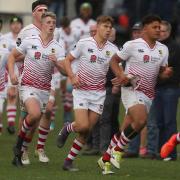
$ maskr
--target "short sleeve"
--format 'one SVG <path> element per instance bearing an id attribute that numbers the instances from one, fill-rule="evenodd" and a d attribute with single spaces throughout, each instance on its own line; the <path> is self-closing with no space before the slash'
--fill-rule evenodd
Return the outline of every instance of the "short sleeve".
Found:
<path id="1" fill-rule="evenodd" d="M 161 52 L 164 54 L 163 57 L 162 61 L 161 66 L 163 66 L 163 67 L 168 65 L 168 63 L 169 51 L 167 47 L 165 45 L 164 52 Z"/>
<path id="2" fill-rule="evenodd" d="M 59 49 L 57 56 L 57 60 L 59 61 L 65 59 L 65 50 L 63 46 L 59 47 L 58 51 Z"/>
<path id="3" fill-rule="evenodd" d="M 73 57 L 77 59 L 78 58 L 79 58 L 83 49 L 83 45 L 81 41 L 82 40 L 78 41 L 73 50 L 71 51 L 70 52 L 70 53 Z"/>
<path id="4" fill-rule="evenodd" d="M 129 58 L 131 54 L 131 49 L 130 42 L 126 42 L 117 52 L 117 54 L 122 60 L 126 61 L 128 58 L 129 60 Z"/>
<path id="5" fill-rule="evenodd" d="M 28 45 L 28 40 L 26 37 L 19 46 L 17 44 L 16 48 L 18 51 L 24 55 L 26 54 L 26 52 Z"/>

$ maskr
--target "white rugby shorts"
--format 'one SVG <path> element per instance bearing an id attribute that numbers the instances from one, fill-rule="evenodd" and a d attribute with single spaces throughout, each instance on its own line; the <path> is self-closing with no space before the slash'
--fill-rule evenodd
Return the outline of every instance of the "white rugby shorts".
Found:
<path id="1" fill-rule="evenodd" d="M 135 105 L 140 104 L 144 104 L 146 108 L 148 113 L 149 113 L 149 112 L 152 102 L 153 101 L 142 92 L 134 90 L 132 87 L 122 87 L 121 90 L 121 98 L 124 106 L 126 110 L 126 112 L 127 112 L 129 108 Z"/>
<path id="2" fill-rule="evenodd" d="M 48 102 L 50 93 L 49 92 L 49 91 L 42 90 L 32 87 L 24 86 L 20 86 L 19 89 L 19 93 L 20 101 L 23 101 L 20 103 L 24 104 L 26 100 L 30 98 L 34 98 L 37 99 L 37 100 L 40 104 L 41 112 L 43 112 L 44 114 L 46 107 L 46 106 Z"/>
<path id="3" fill-rule="evenodd" d="M 102 114 L 103 110 L 104 102 L 106 94 L 106 91 L 98 91 L 92 90 L 86 91 L 88 90 L 82 90 L 74 89 L 72 93 L 73 95 L 73 103 L 74 109 L 88 109 L 97 113 L 98 114 Z"/>

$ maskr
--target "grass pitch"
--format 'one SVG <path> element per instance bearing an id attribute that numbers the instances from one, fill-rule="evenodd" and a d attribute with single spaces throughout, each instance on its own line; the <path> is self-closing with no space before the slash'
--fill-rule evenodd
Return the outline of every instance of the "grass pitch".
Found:
<path id="1" fill-rule="evenodd" d="M 115 180 L 180 180 L 180 159 L 174 162 L 165 162 L 157 160 L 145 160 L 140 158 L 132 159 L 127 159 L 122 162 L 121 169 L 119 170 L 113 169 L 116 173 L 113 175 L 106 176 L 102 175 L 100 170 L 97 166 L 97 161 L 100 156 L 85 156 L 79 155 L 74 164 L 81 170 L 78 172 L 69 172 L 63 171 L 61 167 L 71 145 L 71 143 L 74 137 L 71 135 L 66 144 L 64 148 L 60 149 L 56 147 L 56 139 L 57 135 L 62 123 L 61 108 L 60 108 L 56 116 L 56 126 L 55 130 L 50 133 L 46 146 L 46 152 L 51 161 L 47 164 L 43 164 L 39 162 L 34 156 L 34 149 L 37 139 L 35 136 L 34 140 L 30 146 L 30 156 L 31 164 L 22 168 L 18 168 L 14 167 L 11 163 L 12 159 L 12 148 L 15 142 L 15 136 L 9 135 L 5 130 L 6 125 L 4 121 L 4 131 L 0 138 L 0 180 L 102 180 L 110 180 L 108 179 Z M 178 117 L 180 117 L 180 111 L 178 111 Z M 180 118 L 177 119 L 180 121 Z M 180 153 L 180 147 L 179 150 Z"/>

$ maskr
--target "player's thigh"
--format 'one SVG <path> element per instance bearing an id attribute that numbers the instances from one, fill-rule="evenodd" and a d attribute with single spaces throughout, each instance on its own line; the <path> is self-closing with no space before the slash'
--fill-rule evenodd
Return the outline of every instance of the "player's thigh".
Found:
<path id="1" fill-rule="evenodd" d="M 89 129 L 89 125 L 88 114 L 88 110 L 86 109 L 74 109 L 74 111 L 75 123 L 79 130 L 80 129 L 85 129 L 85 130 Z"/>
<path id="2" fill-rule="evenodd" d="M 92 129 L 95 125 L 99 119 L 100 116 L 101 115 L 96 112 L 89 110 L 89 116 L 88 114 L 89 118 L 90 129 Z"/>

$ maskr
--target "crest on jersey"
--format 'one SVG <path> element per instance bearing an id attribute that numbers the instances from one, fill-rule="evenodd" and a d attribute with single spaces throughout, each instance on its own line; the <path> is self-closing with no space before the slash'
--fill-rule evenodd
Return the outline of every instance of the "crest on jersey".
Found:
<path id="1" fill-rule="evenodd" d="M 110 57 L 111 53 L 110 51 L 106 51 L 106 56 L 109 57 Z"/>
<path id="2" fill-rule="evenodd" d="M 97 58 L 97 56 L 95 55 L 91 55 L 90 60 L 91 64 L 92 63 L 96 62 Z"/>
<path id="3" fill-rule="evenodd" d="M 162 57 L 162 50 L 159 50 L 159 53 Z"/>
<path id="4" fill-rule="evenodd" d="M 144 55 L 143 59 L 144 63 L 148 63 L 150 59 L 150 56 L 148 55 Z"/>
<path id="5" fill-rule="evenodd" d="M 41 53 L 39 52 L 35 52 L 34 57 L 37 61 L 38 60 L 41 58 Z"/>
<path id="6" fill-rule="evenodd" d="M 55 49 L 53 47 L 51 50 L 52 53 L 55 53 Z"/>

